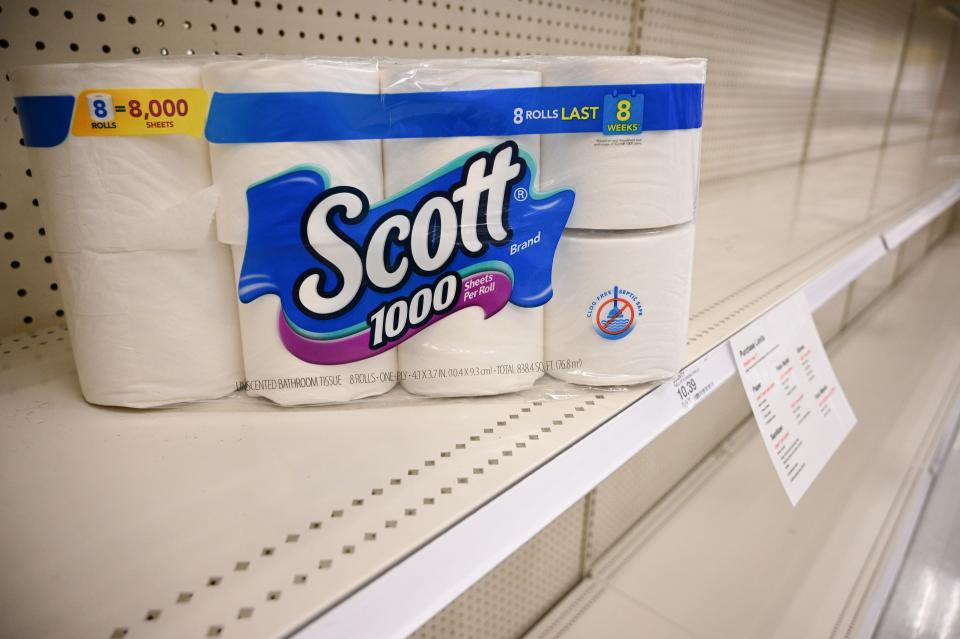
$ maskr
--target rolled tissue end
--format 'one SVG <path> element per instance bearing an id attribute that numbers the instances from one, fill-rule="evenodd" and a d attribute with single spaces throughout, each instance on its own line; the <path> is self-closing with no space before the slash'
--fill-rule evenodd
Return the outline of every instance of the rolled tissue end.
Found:
<path id="1" fill-rule="evenodd" d="M 233 391 L 243 375 L 236 315 L 230 295 L 231 266 L 227 260 L 211 259 L 221 247 L 217 245 L 186 250 L 64 253 L 56 255 L 74 357 L 83 394 L 88 403 L 141 408 L 221 397 Z"/>
<path id="2" fill-rule="evenodd" d="M 677 373 L 683 364 L 687 331 L 694 236 L 694 225 L 688 224 L 659 231 L 623 233 L 567 231 L 560 243 L 554 268 L 553 286 L 554 294 L 545 311 L 545 347 L 547 372 L 557 379 L 590 386 L 628 385 L 665 379 Z"/>

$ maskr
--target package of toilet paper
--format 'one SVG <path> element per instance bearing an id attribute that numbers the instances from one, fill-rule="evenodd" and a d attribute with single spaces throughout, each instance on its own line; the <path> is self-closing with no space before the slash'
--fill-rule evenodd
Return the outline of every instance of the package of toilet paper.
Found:
<path id="1" fill-rule="evenodd" d="M 52 95 L 34 90 L 17 100 L 27 145 L 40 149 L 70 149 L 96 140 L 100 154 L 138 152 L 147 172 L 153 151 L 168 164 L 183 156 L 175 173 L 211 183 L 216 202 L 197 215 L 154 194 L 157 210 L 173 210 L 168 219 L 144 214 L 128 226 L 118 205 L 115 221 L 72 211 L 52 223 L 66 252 L 134 253 L 132 272 L 175 250 L 203 251 L 220 266 L 215 278 L 201 283 L 218 310 L 197 323 L 227 323 L 233 389 L 283 405 L 338 403 L 372 397 L 491 395 L 523 390 L 551 379 L 595 385 L 629 384 L 669 377 L 682 365 L 699 169 L 705 61 L 635 57 L 533 58 L 466 60 L 409 60 L 245 57 L 153 62 L 186 65 L 192 74 L 175 89 L 86 81 L 80 72 L 71 88 Z M 104 292 L 85 279 L 88 272 L 110 282 L 110 264 L 101 260 L 93 267 L 69 267 L 73 305 L 82 306 L 78 290 L 102 300 Z M 156 181 L 131 174 L 131 192 L 152 191 Z M 157 236 L 174 237 L 200 229 L 175 247 L 157 243 Z M 77 312 L 95 327 L 105 322 L 100 314 Z M 203 149 L 201 163 L 176 144 Z M 115 191 L 91 179 L 88 191 Z M 186 308 L 198 286 L 183 287 Z M 124 388 L 122 378 L 104 382 Z"/>

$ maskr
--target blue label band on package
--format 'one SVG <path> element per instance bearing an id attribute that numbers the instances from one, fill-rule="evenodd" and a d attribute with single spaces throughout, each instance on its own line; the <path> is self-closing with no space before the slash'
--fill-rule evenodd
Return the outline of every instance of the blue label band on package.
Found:
<path id="1" fill-rule="evenodd" d="M 422 93 L 360 94 L 325 92 L 255 93 L 214 93 L 205 129 L 207 140 L 216 143 L 294 142 L 402 138 L 491 136 L 572 133 L 602 133 L 606 135 L 625 135 L 648 131 L 701 128 L 704 84 L 628 84 L 612 85 L 500 89 Z M 15 98 L 26 147 L 53 147 L 63 142 L 69 134 L 75 96 L 32 96 Z M 627 109 L 622 102 L 626 99 L 632 103 Z"/>
<path id="2" fill-rule="evenodd" d="M 441 137 L 504 136 L 535 134 L 580 133 L 635 134 L 641 132 L 701 128 L 704 85 L 700 84 L 628 84 L 613 85 L 525 88 L 420 93 L 356 94 L 325 92 L 260 93 L 214 93 L 206 128 L 206 139 L 214 143 L 294 142 L 336 140 Z M 622 95 L 631 98 L 631 108 L 617 113 L 616 104 L 623 100 Z M 608 117 L 606 105 L 611 99 L 612 111 Z"/>
<path id="3" fill-rule="evenodd" d="M 14 98 L 23 134 L 24 143 L 27 147 L 46 148 L 57 146 L 64 141 L 69 133 L 75 100 L 74 96 L 26 96 Z"/>

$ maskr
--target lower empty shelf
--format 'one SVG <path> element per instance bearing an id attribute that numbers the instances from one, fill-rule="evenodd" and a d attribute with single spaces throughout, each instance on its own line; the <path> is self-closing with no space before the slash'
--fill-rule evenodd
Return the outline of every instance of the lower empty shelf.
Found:
<path id="1" fill-rule="evenodd" d="M 532 637 L 656 636 L 683 639 L 870 636 L 930 484 L 931 467 L 940 449 L 956 427 L 960 397 L 960 273 L 960 236 L 950 236 L 896 288 L 830 345 L 831 360 L 860 421 L 796 509 L 790 507 L 751 418 L 611 549 L 583 583 L 527 636 Z"/>

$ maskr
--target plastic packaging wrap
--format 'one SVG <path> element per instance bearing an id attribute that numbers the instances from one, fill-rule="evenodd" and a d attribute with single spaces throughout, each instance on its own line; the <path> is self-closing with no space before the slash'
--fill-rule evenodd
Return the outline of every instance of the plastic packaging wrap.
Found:
<path id="1" fill-rule="evenodd" d="M 233 391 L 242 368 L 236 311 L 232 301 L 229 249 L 216 240 L 212 221 L 218 193 L 212 188 L 206 141 L 193 135 L 135 136 L 66 135 L 72 104 L 65 125 L 49 116 L 47 129 L 25 130 L 33 169 L 42 186 L 40 198 L 63 293 L 73 352 L 84 397 L 93 404 L 144 407 L 224 396 Z M 200 66 L 195 64 L 167 60 L 31 67 L 13 73 L 19 112 L 27 112 L 46 96 L 79 97 L 73 127 L 99 125 L 96 131 L 114 132 L 116 106 L 104 90 L 144 86 L 189 96 L 191 91 L 200 91 Z M 148 109 L 146 101 L 121 105 L 129 110 Z M 48 137 L 64 135 L 58 144 L 45 146 Z"/>
<path id="2" fill-rule="evenodd" d="M 381 199 L 383 186 L 381 167 L 381 143 L 377 140 L 325 141 L 209 145 L 214 179 L 223 194 L 216 214 L 220 240 L 231 245 L 239 289 L 245 286 L 242 272 L 248 232 L 247 187 L 267 179 L 280 175 L 294 167 L 315 166 L 327 171 L 331 186 L 347 185 L 360 189 L 372 200 Z M 276 328 L 282 310 L 277 296 L 263 296 L 246 302 L 238 301 L 245 373 L 245 388 L 250 395 L 265 397 L 281 405 L 339 402 L 381 394 L 390 390 L 396 383 L 397 356 L 395 351 L 388 351 L 368 359 L 337 365 L 320 365 L 304 361 L 285 349 Z M 380 92 L 377 63 L 367 60 L 255 59 L 210 63 L 203 68 L 204 87 L 212 93 L 333 92 L 376 95 Z M 369 380 L 361 384 L 349 384 L 350 378 Z M 285 252 L 286 246 L 276 246 L 277 257 Z"/>
<path id="3" fill-rule="evenodd" d="M 594 386 L 636 384 L 670 377 L 682 366 L 685 347 L 694 238 L 693 223 L 661 230 L 622 232 L 568 230 L 560 243 L 554 267 L 554 296 L 546 306 L 546 357 L 548 361 L 571 361 L 567 366 L 551 368 L 550 375 L 559 379 Z"/>
<path id="4" fill-rule="evenodd" d="M 98 77 L 95 65 L 77 65 L 69 83 L 21 87 L 18 105 L 27 143 L 39 154 L 66 159 L 68 170 L 84 177 L 83 187 L 56 177 L 65 170 L 37 165 L 54 178 L 51 235 L 59 252 L 116 252 L 126 258 L 63 260 L 69 318 L 76 342 L 108 341 L 110 317 L 86 312 L 85 298 L 107 308 L 136 295 L 136 278 L 154 269 L 199 279 L 164 295 L 171 312 L 133 305 L 116 342 L 132 339 L 140 314 L 151 310 L 158 334 L 185 344 L 176 357 L 179 372 L 207 371 L 192 396 L 161 385 L 151 401 L 130 401 L 140 385 L 123 379 L 136 367 L 149 388 L 152 362 L 171 362 L 163 344 L 124 346 L 136 363 L 90 360 L 88 348 L 74 344 L 82 385 L 106 387 L 107 402 L 141 406 L 215 396 L 234 388 L 286 405 L 342 402 L 371 397 L 490 395 L 528 389 L 546 374 L 559 381 L 592 385 L 625 385 L 667 378 L 683 365 L 696 204 L 705 61 L 638 57 L 530 58 L 502 60 L 416 60 L 242 58 L 122 63 L 124 82 Z M 109 173 L 103 158 L 112 153 L 141 153 L 143 172 Z M 164 215 L 125 216 L 125 209 L 109 200 L 126 189 Z M 191 79 L 168 83 L 140 70 L 186 68 Z M 73 201 L 104 199 L 110 216 L 73 210 Z M 95 169 L 74 168 L 73 150 L 89 147 Z M 189 308 L 203 309 L 193 325 L 186 327 Z M 159 190 L 161 180 L 174 180 L 178 188 Z M 191 260 L 216 261 L 213 271 Z M 204 159 L 210 154 L 213 186 Z"/>
<path id="5" fill-rule="evenodd" d="M 543 307 L 525 308 L 508 303 L 501 311 L 488 318 L 481 307 L 466 308 L 398 346 L 399 370 L 408 372 L 403 377 L 403 387 L 414 394 L 435 396 L 490 395 L 530 388 L 543 372 L 533 365 L 523 370 L 509 370 L 509 365 L 516 361 L 534 364 L 543 360 Z M 429 64 L 388 64 L 381 71 L 381 90 L 385 93 L 420 93 L 538 87 L 542 84 L 540 71 L 436 62 Z M 477 136 L 383 140 L 386 196 L 391 196 L 451 161 L 485 147 L 492 147 L 507 141 L 506 137 Z M 521 151 L 529 155 L 534 172 L 540 157 L 540 136 L 518 136 L 513 138 Z M 470 376 L 450 379 L 416 372 L 440 370 L 447 367 L 471 370 L 497 370 L 496 374 Z"/>
<path id="6" fill-rule="evenodd" d="M 638 230 L 683 224 L 693 220 L 698 195 L 701 128 L 678 128 L 659 130 L 644 130 L 639 135 L 609 136 L 605 132 L 550 135 L 543 138 L 543 186 L 563 185 L 576 191 L 578 201 L 567 227 L 579 229 Z M 666 87 L 679 83 L 702 85 L 705 79 L 706 62 L 701 59 L 679 59 L 639 56 L 564 58 L 544 66 L 544 86 L 567 86 L 637 84 Z M 644 119 L 645 100 L 638 100 L 632 91 L 617 92 L 610 99 L 624 126 L 631 126 Z"/>

